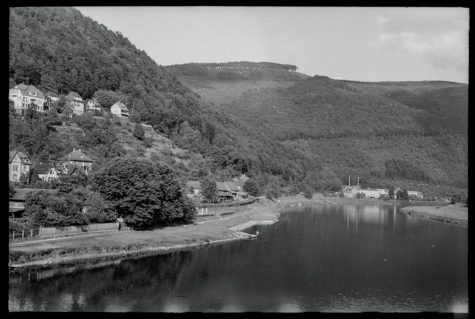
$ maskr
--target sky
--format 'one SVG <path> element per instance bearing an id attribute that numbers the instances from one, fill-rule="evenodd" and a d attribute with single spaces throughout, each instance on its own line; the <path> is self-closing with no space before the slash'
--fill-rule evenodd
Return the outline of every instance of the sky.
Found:
<path id="1" fill-rule="evenodd" d="M 337 79 L 368 81 L 441 80 L 468 83 L 469 37 L 469 8 L 442 8 L 338 7 L 204 7 L 75 7 L 85 15 L 128 38 L 137 48 L 142 49 L 160 65 L 180 64 L 194 62 L 264 61 L 296 65 L 299 72 L 309 75 L 322 75 Z"/>

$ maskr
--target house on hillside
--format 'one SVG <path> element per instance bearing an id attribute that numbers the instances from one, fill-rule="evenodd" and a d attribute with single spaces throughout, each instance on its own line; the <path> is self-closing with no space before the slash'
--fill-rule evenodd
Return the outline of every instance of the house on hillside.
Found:
<path id="1" fill-rule="evenodd" d="M 67 105 L 71 107 L 73 113 L 77 115 L 82 115 L 84 112 L 85 104 L 82 98 L 77 92 L 71 91 L 70 91 L 68 95 L 65 97 L 67 101 Z"/>
<path id="2" fill-rule="evenodd" d="M 227 181 L 223 182 L 218 182 L 216 183 L 218 192 L 222 191 L 223 192 L 227 192 L 229 193 L 234 197 L 231 199 L 236 200 L 241 199 L 247 197 L 247 194 L 242 190 L 242 186 L 238 185 L 241 184 L 238 182 L 230 181 Z"/>
<path id="3" fill-rule="evenodd" d="M 26 188 L 16 188 L 13 196 L 9 198 L 9 216 L 15 218 L 20 218 L 25 208 L 25 201 L 27 194 L 31 193 L 35 193 L 41 191 L 43 191 L 51 195 L 55 195 L 58 193 L 58 189 L 48 189 Z"/>
<path id="4" fill-rule="evenodd" d="M 71 166 L 76 166 L 76 167 L 81 169 L 87 175 L 92 168 L 92 166 L 93 160 L 87 156 L 83 153 L 82 153 L 81 149 L 77 149 L 73 148 L 73 151 L 65 156 L 59 159 L 59 161 L 68 174 L 70 174 L 71 168 Z"/>
<path id="5" fill-rule="evenodd" d="M 54 165 L 46 163 L 42 163 L 34 166 L 31 171 L 32 176 L 31 179 L 31 183 L 33 183 L 40 179 L 46 182 L 50 182 L 58 178 L 60 174 L 61 173 L 59 169 L 54 166 Z"/>
<path id="6" fill-rule="evenodd" d="M 101 107 L 99 103 L 96 98 L 92 98 L 92 99 L 87 100 L 85 110 L 86 108 L 86 111 L 100 112 L 101 111 Z"/>
<path id="7" fill-rule="evenodd" d="M 50 110 L 52 107 L 53 103 L 57 102 L 60 98 L 59 95 L 53 92 L 49 91 L 48 90 L 45 94 L 45 100 L 44 109 L 46 110 Z"/>
<path id="8" fill-rule="evenodd" d="M 218 198 L 220 202 L 228 202 L 233 200 L 234 198 L 233 194 L 231 192 L 227 191 L 218 190 Z"/>
<path id="9" fill-rule="evenodd" d="M 114 115 L 121 117 L 127 117 L 130 115 L 129 110 L 125 104 L 119 101 L 117 102 L 111 106 L 111 113 Z"/>
<path id="10" fill-rule="evenodd" d="M 22 174 L 28 174 L 30 170 L 31 162 L 27 154 L 15 150 L 9 152 L 9 180 L 15 182 L 19 182 Z"/>
<path id="11" fill-rule="evenodd" d="M 409 194 L 407 195 L 411 198 L 418 199 L 423 199 L 424 197 L 423 193 L 419 191 L 415 191 L 411 190 L 406 192 Z"/>
<path id="12" fill-rule="evenodd" d="M 26 110 L 31 107 L 34 106 L 36 110 L 40 112 L 44 112 L 45 94 L 33 85 L 19 84 L 9 90 L 9 98 L 14 104 L 14 108 L 18 113 L 23 115 Z"/>

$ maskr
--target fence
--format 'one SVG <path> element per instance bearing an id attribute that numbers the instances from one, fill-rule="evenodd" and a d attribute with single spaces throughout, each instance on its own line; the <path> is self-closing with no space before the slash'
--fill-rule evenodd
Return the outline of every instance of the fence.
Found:
<path id="1" fill-rule="evenodd" d="M 62 237 L 73 236 L 77 234 L 90 232 L 111 231 L 118 231 L 118 227 L 119 223 L 100 223 L 96 224 L 92 224 L 83 226 L 71 226 L 62 228 L 48 227 L 43 227 L 12 231 L 9 232 L 9 238 L 11 242 L 16 242 L 25 241 L 58 237 Z"/>

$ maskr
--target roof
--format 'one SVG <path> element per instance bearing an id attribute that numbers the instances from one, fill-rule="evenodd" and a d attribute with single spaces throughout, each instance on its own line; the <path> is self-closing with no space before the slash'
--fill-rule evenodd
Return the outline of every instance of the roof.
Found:
<path id="1" fill-rule="evenodd" d="M 13 89 L 18 89 L 20 90 L 22 95 L 29 96 L 35 96 L 40 98 L 44 98 L 45 97 L 43 92 L 36 88 L 35 86 L 31 85 L 27 85 L 22 83 L 14 86 Z M 36 93 L 36 95 L 34 94 L 31 93 Z"/>
<path id="2" fill-rule="evenodd" d="M 74 150 L 65 156 L 59 159 L 61 161 L 72 161 L 89 162 L 93 162 L 93 160 L 91 159 L 83 153 L 82 154 L 81 149 L 72 149 Z"/>
<path id="3" fill-rule="evenodd" d="M 129 111 L 126 105 L 123 103 L 119 101 L 115 103 L 113 103 L 115 104 L 111 106 L 113 107 L 115 105 L 119 106 L 122 112 L 123 111 Z"/>
<path id="4" fill-rule="evenodd" d="M 187 181 L 186 184 L 187 187 L 190 188 L 201 189 L 201 183 L 198 181 Z"/>
<path id="5" fill-rule="evenodd" d="M 239 191 L 238 186 L 236 183 L 228 181 L 224 182 L 218 182 L 216 183 L 218 191 L 230 191 L 228 192 L 235 191 Z"/>
<path id="6" fill-rule="evenodd" d="M 70 91 L 66 97 L 66 99 L 71 99 L 76 98 L 82 100 L 82 98 L 78 93 L 74 91 Z"/>
<path id="7" fill-rule="evenodd" d="M 48 189 L 30 188 L 16 188 L 15 190 L 15 194 L 10 199 L 10 200 L 19 201 L 24 201 L 26 197 L 27 194 L 31 192 L 33 193 L 41 191 L 44 191 L 49 194 L 53 195 L 58 193 L 58 189 Z"/>
<path id="8" fill-rule="evenodd" d="M 37 174 L 45 174 L 52 168 L 56 168 L 52 165 L 47 163 L 41 163 L 36 165 L 32 168 L 33 172 Z"/>
<path id="9" fill-rule="evenodd" d="M 23 163 L 26 164 L 31 164 L 31 163 L 28 156 L 24 153 L 19 151 L 14 150 L 9 152 L 9 162 L 10 164 L 17 153 Z"/>
<path id="10" fill-rule="evenodd" d="M 218 191 L 218 196 L 221 197 L 233 197 L 232 193 L 231 193 L 228 191 Z"/>
<path id="11" fill-rule="evenodd" d="M 55 97 L 59 98 L 59 95 L 51 91 L 47 91 L 45 94 L 45 96 L 49 97 L 47 96 Z"/>

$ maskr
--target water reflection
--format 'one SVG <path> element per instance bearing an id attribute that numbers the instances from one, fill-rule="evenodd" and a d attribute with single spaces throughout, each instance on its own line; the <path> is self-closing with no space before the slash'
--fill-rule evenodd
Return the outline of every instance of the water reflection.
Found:
<path id="1" fill-rule="evenodd" d="M 279 222 L 271 226 L 256 226 L 260 233 L 259 240 L 236 242 L 194 250 L 121 261 L 117 265 L 89 270 L 81 270 L 68 274 L 57 274 L 51 271 L 46 275 L 34 272 L 12 273 L 10 277 L 9 306 L 10 311 L 162 311 L 171 312 L 194 311 L 222 311 L 226 312 L 257 311 L 297 312 L 304 311 L 449 311 L 463 308 L 463 302 L 467 297 L 467 230 L 423 220 L 412 222 L 410 217 L 400 213 L 395 206 L 355 206 L 347 205 L 300 209 L 283 215 Z"/>

